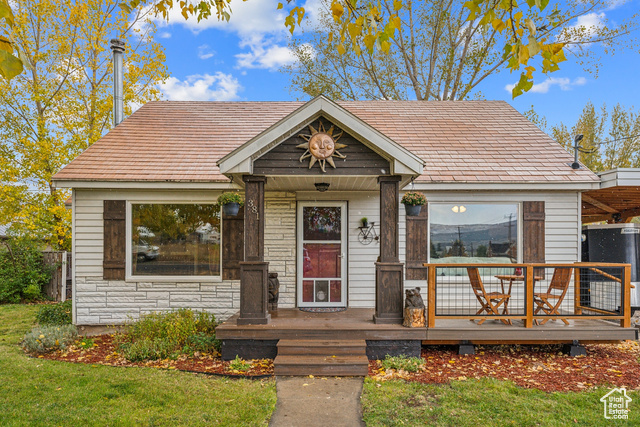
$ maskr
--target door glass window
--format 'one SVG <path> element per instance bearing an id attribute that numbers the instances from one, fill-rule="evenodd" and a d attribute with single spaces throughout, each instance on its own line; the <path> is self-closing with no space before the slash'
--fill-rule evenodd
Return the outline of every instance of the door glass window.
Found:
<path id="1" fill-rule="evenodd" d="M 303 239 L 306 241 L 310 240 L 323 241 L 341 241 L 341 207 L 303 207 Z"/>

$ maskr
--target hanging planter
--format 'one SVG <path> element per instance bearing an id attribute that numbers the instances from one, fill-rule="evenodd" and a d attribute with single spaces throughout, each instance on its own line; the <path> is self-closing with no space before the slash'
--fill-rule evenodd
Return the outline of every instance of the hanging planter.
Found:
<path id="1" fill-rule="evenodd" d="M 218 202 L 222 207 L 224 215 L 231 216 L 235 216 L 238 214 L 240 206 L 242 206 L 244 202 L 241 196 L 237 193 L 224 193 L 218 197 Z"/>
<path id="2" fill-rule="evenodd" d="M 401 201 L 405 206 L 406 216 L 417 216 L 420 214 L 422 206 L 426 204 L 427 200 L 424 194 L 417 192 L 406 192 Z"/>

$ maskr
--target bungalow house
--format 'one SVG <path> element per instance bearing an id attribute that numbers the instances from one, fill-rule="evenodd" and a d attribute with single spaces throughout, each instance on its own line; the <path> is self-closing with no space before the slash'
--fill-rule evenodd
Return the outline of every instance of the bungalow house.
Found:
<path id="1" fill-rule="evenodd" d="M 56 187 L 73 188 L 73 323 L 86 326 L 121 324 L 144 313 L 188 307 L 212 312 L 226 323 L 219 327 L 224 357 L 270 355 L 289 338 L 324 338 L 333 329 L 332 338 L 366 340 L 368 355 L 392 353 L 417 343 L 504 342 L 561 342 L 627 339 L 636 337 L 625 321 L 625 266 L 579 267 L 580 256 L 582 192 L 599 189 L 601 179 L 584 167 L 572 169 L 572 156 L 505 102 L 481 101 L 437 102 L 395 101 L 334 102 L 322 96 L 306 102 L 151 102 L 140 108 L 53 177 Z M 575 274 L 563 300 L 566 309 L 545 311 L 534 304 L 534 295 L 547 290 L 555 268 L 570 265 Z M 402 328 L 404 288 L 420 287 L 429 310 L 426 328 Z M 477 262 L 485 266 L 483 276 L 485 293 L 508 282 L 511 301 L 494 311 L 474 293 L 467 273 Z M 224 214 L 216 201 L 222 193 L 234 190 L 244 195 L 245 205 L 236 216 Z M 418 216 L 406 216 L 400 200 L 407 191 L 424 192 L 428 201 Z M 279 287 L 278 310 L 268 310 L 268 273 L 278 273 Z M 480 325 L 468 319 L 493 316 L 499 320 Z M 608 316 L 621 322 L 622 327 L 594 319 Z M 606 284 L 605 301 L 596 304 L 596 295 Z M 561 320 L 538 325 L 544 315 Z M 600 278 L 584 282 L 587 273 Z M 580 299 L 588 290 L 590 300 Z"/>

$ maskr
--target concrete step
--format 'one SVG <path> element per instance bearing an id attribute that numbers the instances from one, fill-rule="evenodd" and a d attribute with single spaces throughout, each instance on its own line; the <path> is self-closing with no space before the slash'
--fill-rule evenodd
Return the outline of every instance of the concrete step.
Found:
<path id="1" fill-rule="evenodd" d="M 365 340 L 301 340 L 281 339 L 278 343 L 278 355 L 316 355 L 320 356 L 349 355 L 366 355 L 366 344 Z"/>

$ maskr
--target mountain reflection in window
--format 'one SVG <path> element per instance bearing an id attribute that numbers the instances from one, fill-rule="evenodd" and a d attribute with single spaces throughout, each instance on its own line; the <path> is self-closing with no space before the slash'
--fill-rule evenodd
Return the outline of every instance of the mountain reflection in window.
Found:
<path id="1" fill-rule="evenodd" d="M 518 222 L 518 204 L 470 204 L 460 203 L 456 204 L 432 203 L 430 207 L 429 217 L 430 225 L 430 262 L 454 263 L 459 262 L 474 262 L 513 263 L 517 262 Z"/>

